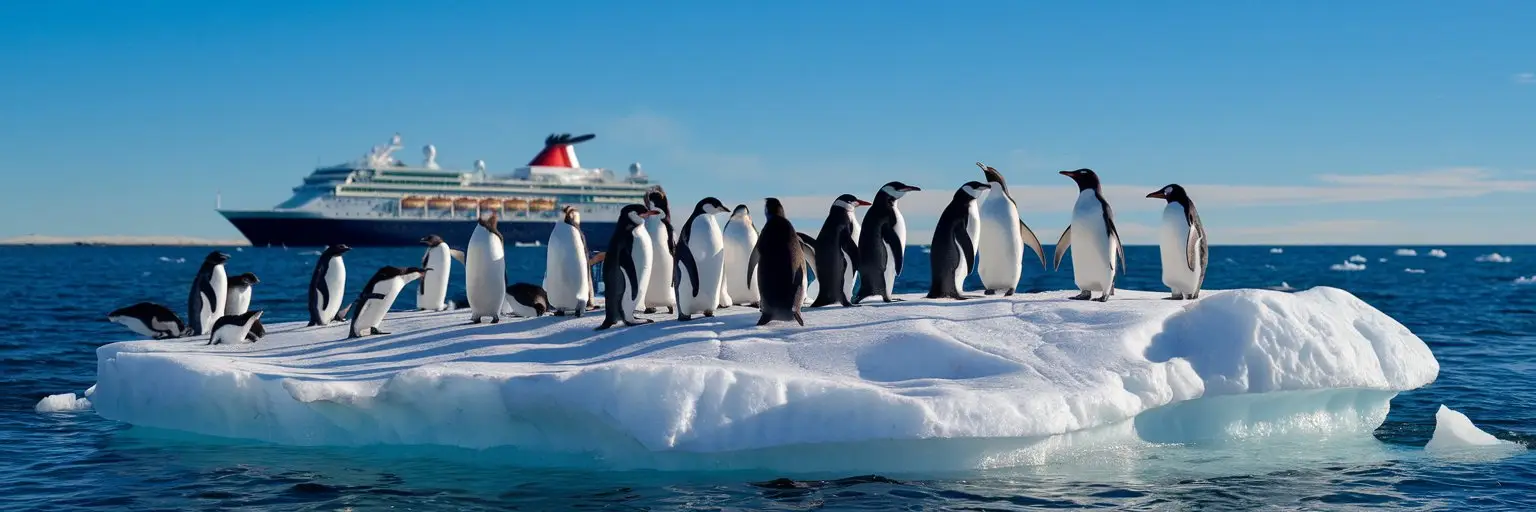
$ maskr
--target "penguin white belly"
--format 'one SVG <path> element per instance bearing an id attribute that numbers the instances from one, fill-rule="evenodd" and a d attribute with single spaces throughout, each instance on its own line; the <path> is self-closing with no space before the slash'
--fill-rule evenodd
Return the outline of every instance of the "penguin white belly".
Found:
<path id="1" fill-rule="evenodd" d="M 1174 294 L 1194 294 L 1199 282 L 1199 269 L 1190 270 L 1186 256 L 1190 227 L 1187 221 L 1183 207 L 1177 203 L 1170 203 L 1164 211 L 1159 235 L 1163 282 Z"/>
<path id="2" fill-rule="evenodd" d="M 652 268 L 645 290 L 646 299 L 642 305 L 643 308 L 676 307 L 672 282 L 675 262 L 667 246 L 667 230 L 664 219 L 659 215 L 646 218 L 645 228 L 651 241 L 653 260 Z"/>
<path id="3" fill-rule="evenodd" d="M 1080 290 L 1097 291 L 1107 291 L 1112 284 L 1112 277 L 1114 270 L 1113 256 L 1114 250 L 1109 239 L 1101 204 L 1092 189 L 1081 193 L 1074 207 L 1071 228 L 1071 248 L 1074 277 L 1074 281 Z"/>
<path id="4" fill-rule="evenodd" d="M 226 306 L 223 315 L 239 315 L 245 313 L 248 309 L 251 299 L 252 287 L 243 287 L 230 289 L 226 301 Z"/>
<path id="5" fill-rule="evenodd" d="M 362 305 L 363 309 L 357 313 L 353 323 L 354 334 L 361 335 L 369 334 L 371 328 L 376 328 L 381 324 L 382 320 L 388 312 L 404 285 L 404 281 L 400 277 L 377 283 L 374 289 L 376 293 L 383 294 L 385 298 L 368 300 Z"/>
<path id="6" fill-rule="evenodd" d="M 159 333 L 144 322 L 138 318 L 129 316 L 119 316 L 113 318 L 113 322 L 124 326 L 136 333 L 151 338 L 157 337 Z"/>
<path id="7" fill-rule="evenodd" d="M 742 225 L 733 224 L 725 235 L 725 285 L 727 289 L 728 304 L 748 304 L 758 302 L 759 296 L 756 284 L 747 280 L 747 268 L 751 253 L 757 241 L 758 234 Z"/>
<path id="8" fill-rule="evenodd" d="M 995 185 L 981 209 L 981 239 L 978 244 L 978 273 L 985 289 L 996 290 L 1015 288 L 1020 280 L 1024 245 L 1019 226 L 1019 217 L 1015 207 Z"/>
<path id="9" fill-rule="evenodd" d="M 977 256 L 977 245 L 981 238 L 979 210 L 977 202 L 973 201 L 968 206 L 968 213 L 965 230 L 972 243 L 972 251 L 969 256 L 974 260 Z M 967 265 L 963 250 L 957 242 L 957 252 L 960 256 L 955 272 L 956 276 L 955 285 L 957 291 L 964 292 L 966 279 L 970 273 L 970 269 Z"/>
<path id="10" fill-rule="evenodd" d="M 212 290 L 212 297 L 207 297 L 200 293 L 199 315 L 201 319 L 201 324 L 206 329 L 211 329 L 216 320 L 221 317 L 226 306 L 227 280 L 227 275 L 223 266 L 219 265 L 211 269 L 208 283 Z"/>
<path id="11" fill-rule="evenodd" d="M 718 307 L 725 266 L 723 237 L 719 228 L 712 216 L 702 215 L 695 219 L 688 246 L 696 262 L 699 286 L 697 290 L 693 290 L 688 276 L 684 275 L 679 285 L 679 311 L 684 314 L 713 313 Z M 688 288 L 687 293 L 683 293 L 683 288 Z M 687 271 L 679 268 L 679 272 Z"/>
<path id="12" fill-rule="evenodd" d="M 514 315 L 519 317 L 530 318 L 538 316 L 537 310 L 532 307 L 521 304 L 515 298 L 510 295 L 505 295 L 504 300 L 505 308 Z"/>
<path id="13" fill-rule="evenodd" d="M 452 261 L 447 244 L 441 243 L 428 250 L 424 268 L 429 268 L 418 284 L 421 287 L 417 295 L 417 308 L 422 310 L 437 311 L 446 309 L 446 296 Z"/>
<path id="14" fill-rule="evenodd" d="M 576 227 L 560 221 L 552 231 L 547 246 L 546 271 L 543 283 L 551 306 L 557 310 L 567 312 L 578 312 L 583 310 L 589 297 L 590 285 L 587 264 L 586 249 Z"/>
<path id="15" fill-rule="evenodd" d="M 345 267 L 342 257 L 338 256 L 329 259 L 325 280 L 325 285 L 328 292 L 327 303 L 322 305 L 322 321 L 327 322 L 332 321 L 340 310 L 344 301 L 345 292 L 344 288 L 346 277 Z"/>
<path id="16" fill-rule="evenodd" d="M 884 268 L 884 280 L 888 292 L 892 294 L 896 293 L 895 279 L 897 275 L 895 265 L 895 254 L 888 250 L 886 257 L 886 262 Z M 906 226 L 904 219 L 899 209 L 893 208 L 892 212 L 895 218 L 894 230 L 897 235 L 899 243 L 895 251 L 900 251 L 904 253 L 907 235 Z"/>
<path id="17" fill-rule="evenodd" d="M 505 293 L 505 275 L 504 248 L 499 238 L 483 228 L 477 227 L 471 238 L 466 255 L 466 290 L 472 312 L 475 318 L 494 317 L 500 313 L 502 297 Z"/>
<path id="18" fill-rule="evenodd" d="M 639 289 L 638 295 L 622 294 L 623 310 L 624 316 L 632 321 L 639 321 L 635 314 L 639 305 L 645 302 L 647 295 L 645 287 L 653 267 L 654 255 L 651 239 L 642 226 L 634 230 L 634 242 L 631 251 L 631 258 L 634 263 L 636 282 L 626 282 L 626 290 L 633 289 Z M 627 280 L 628 276 L 623 277 Z"/>
<path id="19" fill-rule="evenodd" d="M 250 325 L 246 324 L 227 324 L 216 329 L 212 334 L 210 340 L 210 344 L 233 344 L 245 341 L 246 337 L 250 330 Z"/>

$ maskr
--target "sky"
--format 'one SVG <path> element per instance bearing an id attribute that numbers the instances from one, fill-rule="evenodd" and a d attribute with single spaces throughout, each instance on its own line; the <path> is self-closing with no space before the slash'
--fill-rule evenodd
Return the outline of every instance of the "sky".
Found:
<path id="1" fill-rule="evenodd" d="M 635 161 L 667 188 L 677 211 L 708 195 L 761 210 L 763 196 L 781 197 L 800 231 L 815 233 L 834 196 L 848 192 L 867 198 L 893 179 L 924 188 L 901 201 L 915 243 L 923 243 L 955 188 L 982 177 L 974 162 L 991 164 L 1005 175 L 1028 223 L 1047 244 L 1068 224 L 1076 187 L 1056 171 L 1087 167 L 1099 172 L 1126 243 L 1154 243 L 1163 203 L 1143 196 L 1171 182 L 1187 187 L 1214 244 L 1536 244 L 1536 38 L 1530 35 L 1536 3 L 1515 1 L 1275 2 L 1253 0 L 1164 2 L 881 1 L 667 2 L 92 2 L 62 1 L 0 4 L 0 182 L 9 193 L 0 204 L 0 235 L 174 235 L 238 238 L 214 208 L 268 208 L 284 200 L 314 166 L 347 162 L 401 132 L 409 162 L 430 142 L 445 166 L 466 168 L 482 158 L 494 174 L 526 164 L 551 132 L 598 134 L 577 148 L 583 165 L 622 170 Z"/>

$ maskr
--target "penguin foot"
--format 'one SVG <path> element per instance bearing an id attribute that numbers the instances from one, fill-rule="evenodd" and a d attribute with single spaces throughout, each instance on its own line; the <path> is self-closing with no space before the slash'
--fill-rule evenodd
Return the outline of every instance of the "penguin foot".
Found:
<path id="1" fill-rule="evenodd" d="M 1110 294 L 1106 294 L 1094 299 L 1091 300 L 1098 302 L 1107 302 L 1109 295 Z"/>
<path id="2" fill-rule="evenodd" d="M 613 326 L 615 323 L 612 319 L 605 319 L 604 322 L 594 329 L 596 331 L 600 331 L 605 330 Z"/>
<path id="3" fill-rule="evenodd" d="M 1199 296 L 1199 292 L 1197 291 L 1191 294 L 1186 294 L 1185 297 L 1186 300 L 1190 300 L 1197 299 Z"/>
<path id="4" fill-rule="evenodd" d="M 498 316 L 493 316 L 492 320 L 491 321 L 492 324 L 496 324 L 500 322 L 500 317 Z"/>
<path id="5" fill-rule="evenodd" d="M 676 308 L 669 305 L 668 310 L 668 314 L 676 314 Z"/>
<path id="6" fill-rule="evenodd" d="M 795 310 L 794 314 L 794 318 L 800 326 L 804 326 L 805 323 L 800 312 Z"/>
<path id="7" fill-rule="evenodd" d="M 1183 300 L 1183 296 L 1177 294 L 1171 295 L 1173 296 L 1163 298 L 1163 300 L 1171 300 L 1175 301 L 1179 300 Z"/>
<path id="8" fill-rule="evenodd" d="M 387 335 L 392 333 L 388 332 L 382 331 L 376 328 L 372 328 L 371 333 L 373 335 Z"/>
<path id="9" fill-rule="evenodd" d="M 1009 289 L 1005 291 L 1004 296 L 1006 297 L 1014 295 L 1016 291 L 1016 288 L 1009 288 Z"/>
<path id="10" fill-rule="evenodd" d="M 634 326 L 648 324 L 655 322 L 651 319 L 638 319 L 638 317 L 635 321 L 625 320 L 625 324 L 628 326 Z"/>
<path id="11" fill-rule="evenodd" d="M 715 316 L 713 311 L 707 311 L 702 314 L 706 317 L 707 317 L 711 318 Z"/>
<path id="12" fill-rule="evenodd" d="M 481 324 L 481 320 L 478 316 L 471 319 L 471 324 Z"/>
<path id="13" fill-rule="evenodd" d="M 761 309 L 761 307 L 760 302 L 754 302 L 747 305 L 748 307 L 756 309 Z"/>
<path id="14" fill-rule="evenodd" d="M 885 297 L 883 302 L 889 303 L 900 302 L 904 302 L 905 300 L 906 299 L 897 298 Z"/>
<path id="15" fill-rule="evenodd" d="M 725 304 L 717 306 L 717 309 L 729 309 L 731 306 L 732 305 Z"/>
<path id="16" fill-rule="evenodd" d="M 658 310 L 658 308 L 650 307 L 643 309 L 643 314 L 655 314 Z"/>
<path id="17" fill-rule="evenodd" d="M 1091 292 L 1082 290 L 1080 294 L 1069 298 L 1072 300 L 1089 300 L 1091 297 Z"/>
<path id="18" fill-rule="evenodd" d="M 561 309 L 558 309 L 554 311 L 554 316 L 558 316 L 561 317 L 566 316 L 566 315 L 565 311 Z"/>
<path id="19" fill-rule="evenodd" d="M 692 316 L 691 315 L 687 315 L 679 314 L 678 317 L 678 321 L 681 322 L 686 322 L 691 320 Z"/>
<path id="20" fill-rule="evenodd" d="M 582 317 L 583 311 L 584 308 L 578 308 L 574 313 L 574 317 L 578 318 Z"/>
<path id="21" fill-rule="evenodd" d="M 989 296 L 990 296 L 994 295 L 996 291 L 991 289 L 988 289 L 984 291 L 984 295 Z"/>
<path id="22" fill-rule="evenodd" d="M 844 301 L 840 304 L 845 307 L 861 307 L 861 305 L 852 303 L 847 301 Z"/>
<path id="23" fill-rule="evenodd" d="M 760 318 L 756 325 L 759 326 L 765 325 L 771 321 L 771 317 L 765 313 Z"/>

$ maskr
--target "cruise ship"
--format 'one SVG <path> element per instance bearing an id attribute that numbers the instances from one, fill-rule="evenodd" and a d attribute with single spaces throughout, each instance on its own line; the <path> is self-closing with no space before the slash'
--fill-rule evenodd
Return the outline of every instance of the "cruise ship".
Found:
<path id="1" fill-rule="evenodd" d="M 443 170 L 436 162 L 436 147 L 426 144 L 421 165 L 407 165 L 393 155 L 403 147 L 399 133 L 388 144 L 376 146 L 358 161 L 318 168 L 293 189 L 294 196 L 269 210 L 217 210 L 255 246 L 321 246 L 340 243 L 356 247 L 419 245 L 422 237 L 436 233 L 453 246 L 461 247 L 469 240 L 479 217 L 497 213 L 499 230 L 508 244 L 529 245 L 545 242 L 565 205 L 578 208 L 590 250 L 603 250 L 611 236 L 619 212 L 623 205 L 641 203 L 648 189 L 655 185 L 635 163 L 624 177 L 606 169 L 581 167 L 574 145 L 593 139 L 595 135 L 554 134 L 545 139 L 543 149 L 526 165 L 502 176 L 487 172 L 484 160 L 476 160 L 473 170 Z"/>

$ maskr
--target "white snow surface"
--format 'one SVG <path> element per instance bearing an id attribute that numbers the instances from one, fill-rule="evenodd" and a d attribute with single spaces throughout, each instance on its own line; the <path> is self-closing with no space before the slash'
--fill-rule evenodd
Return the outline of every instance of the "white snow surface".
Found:
<path id="1" fill-rule="evenodd" d="M 35 408 L 36 412 L 42 413 L 55 412 L 82 411 L 91 409 L 92 405 L 89 399 L 82 397 L 78 398 L 74 393 L 67 393 L 63 394 L 51 395 L 39 401 Z"/>
<path id="2" fill-rule="evenodd" d="M 532 461 L 534 453 L 584 457 L 606 466 L 673 468 L 800 467 L 811 459 L 841 467 L 956 469 L 1028 463 L 1048 452 L 1127 443 L 1200 442 L 1282 435 L 1350 434 L 1366 438 L 1384 421 L 1392 396 L 1433 382 L 1440 366 L 1425 344 L 1401 324 L 1341 289 L 1316 288 L 1296 293 L 1255 290 L 1213 291 L 1194 301 L 1161 301 L 1167 293 L 1121 290 L 1107 303 L 1066 300 L 1071 291 L 934 302 L 906 294 L 906 302 L 804 310 L 805 328 L 785 322 L 756 327 L 757 310 L 733 306 L 714 317 L 593 331 L 602 316 L 510 320 L 471 326 L 462 312 L 392 312 L 381 327 L 395 334 L 346 339 L 346 326 L 267 325 L 268 336 L 256 343 L 211 346 L 183 341 L 131 341 L 98 348 L 98 382 L 90 399 L 99 415 L 134 425 L 297 445 L 438 445 L 474 449 L 511 448 Z"/>
<path id="3" fill-rule="evenodd" d="M 1467 416 L 1462 413 L 1441 405 L 1435 416 L 1436 424 L 1432 437 L 1425 447 L 1426 451 L 1460 450 L 1490 447 L 1523 448 L 1519 443 L 1498 439 L 1475 426 Z"/>

